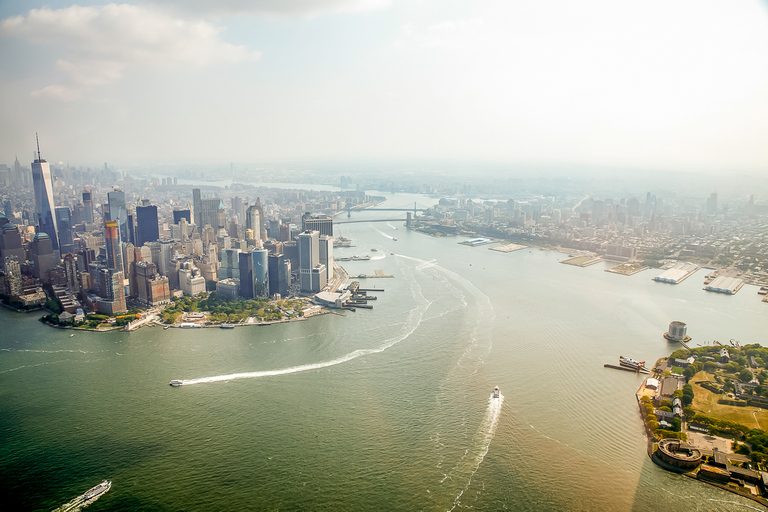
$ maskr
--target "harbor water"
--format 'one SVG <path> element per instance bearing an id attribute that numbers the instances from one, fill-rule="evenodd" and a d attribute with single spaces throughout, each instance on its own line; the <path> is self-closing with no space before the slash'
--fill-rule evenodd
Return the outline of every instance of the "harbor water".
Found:
<path id="1" fill-rule="evenodd" d="M 395 278 L 364 280 L 362 287 L 383 288 L 371 309 L 270 326 L 188 330 L 145 327 L 134 332 L 94 333 L 50 329 L 36 320 L 40 315 L 0 311 L 0 483 L 9 510 L 53 510 L 106 478 L 113 487 L 87 510 L 296 510 L 339 511 L 426 510 L 721 511 L 761 509 L 752 501 L 659 469 L 650 460 L 634 394 L 643 376 L 602 368 L 622 355 L 651 362 L 674 349 L 662 336 L 672 319 L 687 322 L 692 347 L 714 339 L 766 344 L 768 309 L 750 285 L 734 296 L 702 292 L 703 270 L 676 286 L 651 281 L 658 269 L 625 276 L 603 272 L 608 263 L 579 268 L 558 263 L 568 255 L 532 248 L 506 253 L 456 244 L 463 238 L 435 238 L 404 229 L 402 221 L 338 224 L 335 233 L 351 238 L 355 247 L 335 249 L 335 256 L 371 255 L 371 260 L 344 262 L 349 275 L 384 273 Z M 394 208 L 435 203 L 425 196 L 387 194 L 386 207 Z M 404 212 L 352 212 L 350 220 L 406 218 Z M 488 399 L 497 384 L 504 397 Z M 171 379 L 184 379 L 185 386 L 169 387 Z"/>

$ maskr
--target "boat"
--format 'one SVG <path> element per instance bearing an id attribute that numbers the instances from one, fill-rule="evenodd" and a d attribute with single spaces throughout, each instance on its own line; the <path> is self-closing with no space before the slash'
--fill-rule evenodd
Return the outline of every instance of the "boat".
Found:
<path id="1" fill-rule="evenodd" d="M 104 480 L 98 485 L 92 488 L 85 492 L 82 496 L 82 501 L 86 501 L 96 497 L 108 491 L 111 487 L 111 481 Z"/>
<path id="2" fill-rule="evenodd" d="M 492 398 L 499 398 L 500 396 L 500 391 L 498 386 L 496 386 L 493 391 L 491 397 Z"/>
<path id="3" fill-rule="evenodd" d="M 171 381 L 170 382 L 170 386 L 177 387 L 182 385 L 184 381 L 180 380 L 173 380 Z"/>
<path id="4" fill-rule="evenodd" d="M 768 286 L 762 286 L 758 291 L 757 293 L 760 295 L 764 295 L 768 294 Z"/>
<path id="5" fill-rule="evenodd" d="M 166 325 L 168 326 L 164 326 L 163 329 L 166 330 L 170 328 L 170 325 Z"/>
<path id="6" fill-rule="evenodd" d="M 391 240 L 396 241 L 397 241 L 397 238 L 392 237 L 394 238 Z"/>
<path id="7" fill-rule="evenodd" d="M 74 334 L 70 334 L 69 336 L 70 338 L 74 337 Z"/>
<path id="8" fill-rule="evenodd" d="M 647 370 L 644 365 L 646 361 L 637 361 L 633 359 L 624 357 L 625 356 L 620 356 L 619 361 L 620 365 L 624 367 L 633 369 L 634 370 Z"/>
<path id="9" fill-rule="evenodd" d="M 376 248 L 372 248 L 371 251 L 372 252 L 377 252 L 377 249 Z"/>
<path id="10" fill-rule="evenodd" d="M 233 324 L 222 323 L 220 326 L 220 328 L 225 329 L 232 329 L 236 326 Z"/>

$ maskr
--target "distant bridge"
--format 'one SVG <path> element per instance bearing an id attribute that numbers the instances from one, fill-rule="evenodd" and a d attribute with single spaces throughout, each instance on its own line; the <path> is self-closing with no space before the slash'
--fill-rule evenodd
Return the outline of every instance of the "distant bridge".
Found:
<path id="1" fill-rule="evenodd" d="M 369 211 L 396 211 L 417 212 L 424 212 L 428 209 L 408 208 L 351 208 L 351 211 L 358 211 L 362 212 Z"/>
<path id="2" fill-rule="evenodd" d="M 378 222 L 405 222 L 408 220 L 404 218 L 400 218 L 398 219 L 376 219 L 354 220 L 346 220 L 338 221 L 334 220 L 332 224 L 342 224 L 355 223 Z"/>

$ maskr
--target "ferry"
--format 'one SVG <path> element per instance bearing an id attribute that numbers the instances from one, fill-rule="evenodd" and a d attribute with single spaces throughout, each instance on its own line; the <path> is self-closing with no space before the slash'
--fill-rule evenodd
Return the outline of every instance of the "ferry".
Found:
<path id="1" fill-rule="evenodd" d="M 492 398 L 499 398 L 500 396 L 500 391 L 498 386 L 496 386 L 493 391 L 491 397 Z"/>
<path id="2" fill-rule="evenodd" d="M 233 324 L 222 323 L 220 326 L 220 328 L 225 329 L 232 329 L 236 326 Z"/>
<path id="3" fill-rule="evenodd" d="M 92 488 L 87 491 L 82 496 L 82 501 L 86 501 L 96 497 L 108 491 L 111 487 L 111 481 L 104 480 L 98 485 Z"/>
<path id="4" fill-rule="evenodd" d="M 646 361 L 637 361 L 633 359 L 624 357 L 625 356 L 620 356 L 619 362 L 621 366 L 633 369 L 634 370 L 646 370 L 644 365 Z"/>
<path id="5" fill-rule="evenodd" d="M 177 387 L 182 385 L 184 381 L 180 380 L 173 380 L 171 381 L 170 382 L 170 386 Z"/>

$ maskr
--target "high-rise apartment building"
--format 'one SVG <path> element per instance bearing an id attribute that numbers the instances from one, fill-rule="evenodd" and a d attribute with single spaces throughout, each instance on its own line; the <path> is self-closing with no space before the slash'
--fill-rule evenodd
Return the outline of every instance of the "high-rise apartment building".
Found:
<path id="1" fill-rule="evenodd" d="M 38 156 L 32 164 L 32 170 L 36 209 L 36 220 L 38 228 L 38 233 L 46 233 L 50 238 L 54 250 L 59 250 L 57 227 L 54 215 L 54 207 L 52 181 L 49 163 L 41 158 L 38 143 Z"/>

